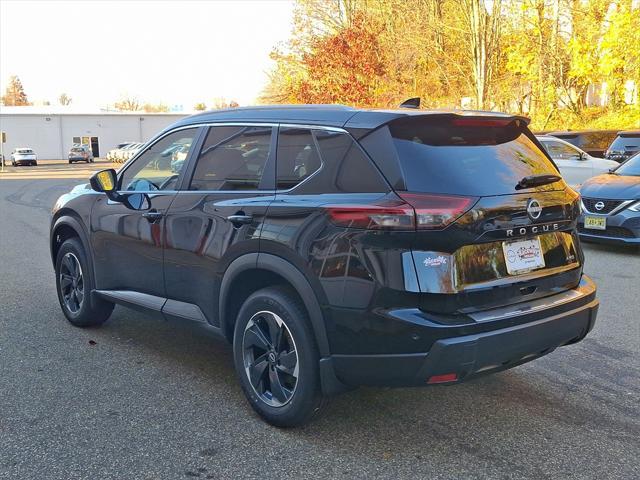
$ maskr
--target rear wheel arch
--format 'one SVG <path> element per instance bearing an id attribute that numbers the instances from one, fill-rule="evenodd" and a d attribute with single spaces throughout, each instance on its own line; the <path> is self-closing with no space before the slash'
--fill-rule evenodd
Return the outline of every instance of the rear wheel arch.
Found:
<path id="1" fill-rule="evenodd" d="M 269 286 L 280 285 L 288 286 L 299 298 L 307 310 L 319 352 L 321 357 L 330 355 L 326 330 L 325 319 L 318 300 L 310 283 L 301 271 L 285 259 L 274 255 L 261 253 L 254 253 L 242 256 L 232 262 L 227 269 L 221 283 L 219 309 L 222 330 L 227 339 L 232 339 L 236 317 L 243 302 L 255 291 Z"/>

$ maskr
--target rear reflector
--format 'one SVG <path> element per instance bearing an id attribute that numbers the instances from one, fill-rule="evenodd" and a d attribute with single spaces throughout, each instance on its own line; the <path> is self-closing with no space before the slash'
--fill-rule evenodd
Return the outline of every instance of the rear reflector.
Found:
<path id="1" fill-rule="evenodd" d="M 473 206 L 477 201 L 478 197 L 466 197 L 447 195 L 439 195 L 416 193 L 399 193 L 400 198 L 388 196 L 380 202 L 370 205 L 338 205 L 325 207 L 333 223 L 340 226 L 354 228 L 378 230 L 403 230 L 442 229 L 456 220 Z"/>
<path id="2" fill-rule="evenodd" d="M 430 384 L 434 384 L 452 382 L 457 381 L 458 378 L 456 373 L 448 373 L 450 374 L 445 374 L 432 376 L 428 379 L 427 383 Z"/>

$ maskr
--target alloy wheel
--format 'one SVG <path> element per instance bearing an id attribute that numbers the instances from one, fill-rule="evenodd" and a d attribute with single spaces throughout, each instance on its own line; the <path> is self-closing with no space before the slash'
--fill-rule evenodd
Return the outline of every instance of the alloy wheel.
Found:
<path id="1" fill-rule="evenodd" d="M 75 254 L 69 252 L 64 255 L 61 262 L 59 276 L 60 291 L 64 304 L 68 311 L 75 314 L 81 309 L 84 299 L 84 281 L 82 269 L 79 261 Z"/>
<path id="2" fill-rule="evenodd" d="M 273 407 L 281 407 L 287 404 L 293 396 L 298 383 L 299 363 L 295 342 L 289 329 L 281 317 L 271 311 L 260 311 L 253 315 L 245 327 L 242 342 L 242 347 L 245 371 L 248 379 L 255 393 L 267 404 Z"/>

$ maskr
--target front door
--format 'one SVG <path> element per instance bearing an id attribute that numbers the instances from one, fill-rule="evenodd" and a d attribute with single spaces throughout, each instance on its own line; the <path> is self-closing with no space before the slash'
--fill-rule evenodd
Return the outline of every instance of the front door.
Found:
<path id="1" fill-rule="evenodd" d="M 273 174 L 264 174 L 275 138 L 271 126 L 215 126 L 210 128 L 198 156 L 190 162 L 188 177 L 184 182 L 185 188 L 178 193 L 169 210 L 166 221 L 165 274 L 167 298 L 196 305 L 210 322 L 217 325 L 217 295 L 220 279 L 228 264 L 243 253 L 258 253 L 260 232 L 268 206 L 274 200 Z"/>
<path id="2" fill-rule="evenodd" d="M 90 147 L 94 158 L 99 158 L 99 141 L 98 137 L 90 137 L 90 141 L 91 143 Z"/>
<path id="3" fill-rule="evenodd" d="M 188 151 L 199 129 L 191 128 L 167 134 L 145 150 L 123 171 L 119 172 L 119 190 L 124 191 L 136 191 L 148 193 L 152 204 L 148 211 L 137 211 L 129 209 L 120 203 L 114 202 L 103 196 L 96 202 L 91 215 L 91 240 L 95 266 L 96 288 L 102 290 L 130 290 L 157 296 L 164 297 L 163 254 L 165 215 L 175 197 L 185 162 L 174 162 L 173 152 L 179 148 Z"/>

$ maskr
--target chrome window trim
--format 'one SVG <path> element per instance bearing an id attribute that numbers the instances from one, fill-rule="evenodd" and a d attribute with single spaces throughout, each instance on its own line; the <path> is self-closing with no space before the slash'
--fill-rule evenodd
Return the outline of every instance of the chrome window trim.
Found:
<path id="1" fill-rule="evenodd" d="M 232 121 L 228 122 L 207 122 L 190 124 L 177 127 L 160 134 L 147 141 L 136 155 L 123 164 L 117 172 L 118 182 L 126 170 L 136 160 L 152 145 L 169 135 L 178 131 L 192 128 L 197 129 L 204 127 L 235 126 L 250 126 L 248 127 L 261 126 L 275 128 L 281 127 L 290 128 L 303 128 L 330 131 L 347 134 L 352 141 L 355 141 L 344 128 L 321 125 L 298 124 L 294 123 L 262 122 L 255 122 Z M 321 166 L 318 170 L 298 184 L 291 188 L 286 190 L 280 190 L 276 189 L 270 190 L 190 190 L 186 189 L 180 190 L 171 190 L 135 191 L 138 193 L 169 193 L 173 192 L 209 194 L 222 193 L 254 192 L 259 193 L 288 193 L 295 189 L 313 177 L 322 170 L 324 163 L 321 152 L 316 145 L 321 162 Z M 277 151 L 276 153 L 276 167 L 277 165 Z"/>

